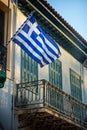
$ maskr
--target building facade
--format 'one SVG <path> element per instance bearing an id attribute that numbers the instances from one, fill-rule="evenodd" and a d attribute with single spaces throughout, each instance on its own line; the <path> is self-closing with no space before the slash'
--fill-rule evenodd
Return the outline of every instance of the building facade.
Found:
<path id="1" fill-rule="evenodd" d="M 6 1 L 0 0 L 0 16 L 1 20 L 0 25 L 1 30 L 0 33 L 0 48 L 1 56 L 4 57 L 3 53 L 1 48 L 3 47 L 5 51 L 4 50 L 5 56 L 7 52 L 7 60 L 3 58 L 0 59 L 0 65 L 2 65 L 1 71 L 6 72 L 6 80 L 4 84 L 4 87 L 0 89 L 0 129 L 3 130 L 32 130 L 30 129 L 37 130 L 49 130 L 53 129 L 58 130 L 86 130 L 87 128 L 87 69 L 87 42 L 67 23 L 45 0 L 39 1 L 41 0 L 29 0 L 23 1 L 23 0 L 12 2 L 14 1 L 4 0 Z M 19 46 L 14 44 L 12 41 L 7 45 L 7 42 L 26 19 L 33 10 L 35 11 L 34 16 L 39 24 L 45 31 L 47 33 L 58 43 L 61 51 L 61 55 L 59 59 L 52 63 L 42 68 L 23 51 Z"/>

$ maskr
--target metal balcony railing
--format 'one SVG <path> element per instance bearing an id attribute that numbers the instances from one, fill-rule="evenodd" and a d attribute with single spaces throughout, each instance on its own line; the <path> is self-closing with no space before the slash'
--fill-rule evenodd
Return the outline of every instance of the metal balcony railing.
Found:
<path id="1" fill-rule="evenodd" d="M 2 71 L 6 71 L 6 67 L 7 57 L 7 48 L 4 46 L 0 44 L 0 68 Z"/>
<path id="2" fill-rule="evenodd" d="M 72 97 L 56 87 L 49 83 L 48 81 L 44 80 L 39 80 L 41 81 L 37 81 L 26 83 L 17 84 L 17 89 L 15 101 L 16 105 L 16 107 L 23 108 L 23 107 L 34 108 L 46 107 L 51 108 L 57 112 L 58 112 L 69 119 L 73 121 L 75 121 L 79 124 L 85 127 L 87 127 L 87 106 L 81 102 Z"/>

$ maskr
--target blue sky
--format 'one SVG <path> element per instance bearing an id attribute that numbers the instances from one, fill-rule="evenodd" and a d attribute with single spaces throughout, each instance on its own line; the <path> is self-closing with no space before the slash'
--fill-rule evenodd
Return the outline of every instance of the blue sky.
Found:
<path id="1" fill-rule="evenodd" d="M 81 36 L 87 41 L 87 0 L 47 0 L 54 9 L 68 22 Z"/>

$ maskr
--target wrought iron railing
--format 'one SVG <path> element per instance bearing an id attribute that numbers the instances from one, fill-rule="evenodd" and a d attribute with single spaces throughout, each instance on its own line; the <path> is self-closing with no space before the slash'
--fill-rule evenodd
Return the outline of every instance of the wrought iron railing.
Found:
<path id="1" fill-rule="evenodd" d="M 2 71 L 6 71 L 6 67 L 7 63 L 6 65 L 7 59 L 7 48 L 4 46 L 0 44 L 0 66 L 2 70 Z"/>
<path id="2" fill-rule="evenodd" d="M 48 81 L 44 80 L 39 80 L 41 81 L 37 81 L 26 83 L 17 84 L 16 101 L 15 99 L 16 107 L 29 107 L 27 108 L 49 107 L 56 111 L 57 112 L 58 112 L 64 116 L 74 121 L 75 121 L 81 125 L 85 127 L 87 127 L 87 106 L 81 102 L 72 97 L 56 87 L 49 83 Z"/>

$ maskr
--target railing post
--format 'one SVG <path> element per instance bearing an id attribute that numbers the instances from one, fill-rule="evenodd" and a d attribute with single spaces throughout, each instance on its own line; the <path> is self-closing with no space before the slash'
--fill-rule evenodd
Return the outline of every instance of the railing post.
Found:
<path id="1" fill-rule="evenodd" d="M 7 55 L 7 48 L 2 45 L 0 45 L 0 88 L 3 88 L 6 80 L 6 69 Z"/>
<path id="2" fill-rule="evenodd" d="M 45 95 L 46 97 L 45 90 L 46 92 L 45 88 L 46 89 L 45 87 L 45 82 L 46 82 L 43 78 L 42 83 L 43 81 L 43 106 L 45 106 Z"/>
<path id="3" fill-rule="evenodd" d="M 71 98 L 69 94 L 69 101 L 71 105 L 71 110 L 70 111 L 71 115 L 70 113 L 72 119 L 73 117 L 74 119 L 74 115 L 73 104 L 74 106 L 72 98 Z"/>
<path id="4" fill-rule="evenodd" d="M 86 111 L 85 114 L 85 124 L 87 128 L 87 106 L 86 104 L 85 111 Z"/>
<path id="5" fill-rule="evenodd" d="M 17 106 L 18 100 L 18 83 L 16 86 L 16 90 L 15 101 L 15 106 Z"/>
<path id="6" fill-rule="evenodd" d="M 21 89 L 19 86 L 20 96 L 20 102 L 22 106 L 22 102 L 23 98 L 21 97 L 23 97 L 22 93 L 23 95 L 22 90 L 23 92 L 22 88 L 23 90 L 22 86 L 23 88 L 22 84 L 21 82 Z"/>

